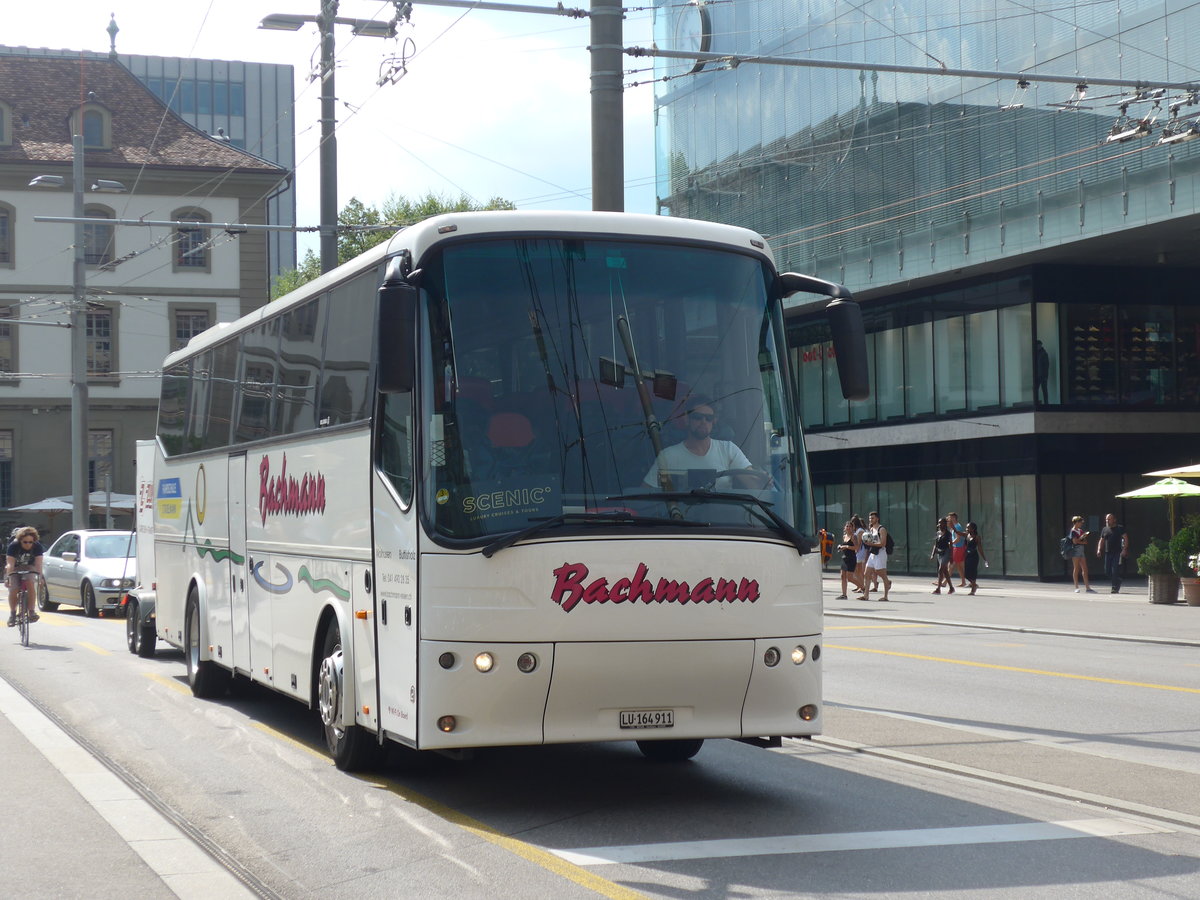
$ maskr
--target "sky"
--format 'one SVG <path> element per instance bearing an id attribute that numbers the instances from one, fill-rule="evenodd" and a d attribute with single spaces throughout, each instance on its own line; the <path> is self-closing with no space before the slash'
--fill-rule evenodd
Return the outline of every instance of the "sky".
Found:
<path id="1" fill-rule="evenodd" d="M 410 24 L 401 24 L 397 40 L 353 36 L 348 25 L 336 27 L 338 119 L 338 206 L 353 197 L 376 206 L 393 193 L 415 199 L 431 192 L 456 200 L 463 193 L 480 203 L 499 196 L 524 209 L 590 209 L 590 147 L 589 20 L 542 14 L 472 10 L 426 6 L 415 0 Z M 318 58 L 318 35 L 314 24 L 293 33 L 258 29 L 259 20 L 271 13 L 318 14 L 321 0 L 195 0 L 189 3 L 164 3 L 160 0 L 56 0 L 52 16 L 7 16 L 0 39 L 4 45 L 107 52 L 110 13 L 116 14 L 118 53 L 251 61 L 293 65 L 296 98 L 298 223 L 315 226 L 319 217 L 318 153 L 320 86 L 308 78 Z M 651 84 L 625 89 L 625 209 L 630 212 L 655 213 Z M 338 16 L 389 20 L 394 6 L 383 0 L 341 0 Z M 625 20 L 624 46 L 650 45 L 651 13 L 631 12 Z M 384 58 L 399 56 L 408 47 L 407 72 L 396 84 L 376 86 Z M 625 69 L 644 69 L 649 60 L 623 56 Z M 553 7 L 551 0 L 521 0 L 522 5 Z M 642 71 L 623 80 L 649 82 L 651 75 Z M 300 237 L 300 250 L 317 247 L 315 239 Z"/>

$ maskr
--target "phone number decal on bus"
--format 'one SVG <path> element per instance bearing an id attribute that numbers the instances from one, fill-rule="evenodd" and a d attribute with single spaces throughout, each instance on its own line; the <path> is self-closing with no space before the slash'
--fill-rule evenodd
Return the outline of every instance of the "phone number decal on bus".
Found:
<path id="1" fill-rule="evenodd" d="M 585 584 L 590 572 L 583 563 L 567 563 L 553 570 L 556 579 L 550 599 L 568 613 L 580 603 L 663 603 L 694 604 L 756 602 L 759 597 L 759 584 L 755 579 L 705 577 L 694 583 L 649 577 L 649 568 L 643 563 L 639 563 L 632 578 L 624 577 L 618 579 L 610 586 L 607 578 L 602 577 Z"/>
<path id="2" fill-rule="evenodd" d="M 619 726 L 623 729 L 658 728 L 673 728 L 673 710 L 669 709 L 662 710 L 624 710 L 619 713 Z"/>

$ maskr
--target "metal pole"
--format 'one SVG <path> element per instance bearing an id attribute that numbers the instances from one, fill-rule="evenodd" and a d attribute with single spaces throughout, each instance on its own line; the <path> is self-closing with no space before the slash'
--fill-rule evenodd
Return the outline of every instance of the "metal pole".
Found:
<path id="1" fill-rule="evenodd" d="M 320 170 L 320 261 L 322 274 L 338 266 L 337 229 L 337 157 L 336 140 L 334 26 L 339 4 L 338 0 L 322 0 L 321 13 L 318 19 L 321 58 L 320 67 L 321 89 L 321 140 L 319 160 Z"/>
<path id="2" fill-rule="evenodd" d="M 618 0 L 592 0 L 591 15 L 591 93 L 592 205 L 594 210 L 624 211 L 622 60 L 623 10 Z"/>
<path id="3" fill-rule="evenodd" d="M 73 139 L 73 197 L 74 215 L 77 221 L 74 227 L 73 300 L 70 319 L 71 329 L 71 472 L 73 507 L 73 529 L 83 529 L 89 526 L 88 503 L 88 421 L 86 277 L 84 207 L 84 143 L 82 134 L 74 134 Z"/>

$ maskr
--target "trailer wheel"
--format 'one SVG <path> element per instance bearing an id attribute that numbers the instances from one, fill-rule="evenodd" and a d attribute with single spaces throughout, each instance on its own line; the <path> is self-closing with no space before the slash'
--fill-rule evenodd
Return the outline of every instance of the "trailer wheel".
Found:
<path id="1" fill-rule="evenodd" d="M 647 759 L 657 762 L 680 762 L 693 758 L 700 750 L 704 742 L 704 739 L 679 739 L 675 740 L 637 741 L 638 748 Z"/>

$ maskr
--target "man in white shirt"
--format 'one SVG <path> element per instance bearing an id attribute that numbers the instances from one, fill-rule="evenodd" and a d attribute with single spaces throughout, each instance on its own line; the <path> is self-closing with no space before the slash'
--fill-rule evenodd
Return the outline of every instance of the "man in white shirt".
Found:
<path id="1" fill-rule="evenodd" d="M 734 442 L 711 438 L 718 418 L 710 398 L 697 395 L 691 398 L 686 420 L 686 436 L 682 442 L 663 448 L 643 479 L 649 488 L 669 491 L 690 489 L 688 471 L 699 470 L 713 473 L 714 481 L 717 474 L 730 470 L 752 469 L 750 461 Z M 749 487 L 758 486 L 762 476 L 755 478 L 752 471 L 745 476 L 733 476 L 738 486 Z M 739 483 L 744 479 L 751 483 L 744 485 Z"/>

